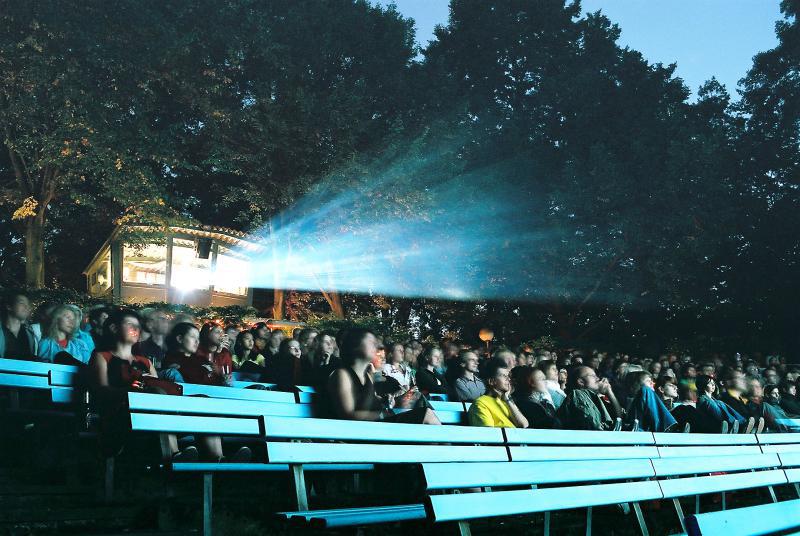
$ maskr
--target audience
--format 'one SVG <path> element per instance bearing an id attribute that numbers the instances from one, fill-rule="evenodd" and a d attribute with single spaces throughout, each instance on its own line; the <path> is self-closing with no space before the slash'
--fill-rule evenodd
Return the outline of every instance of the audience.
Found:
<path id="1" fill-rule="evenodd" d="M 87 343 L 87 339 L 80 337 L 80 321 L 73 307 L 68 305 L 61 305 L 54 309 L 42 334 L 43 336 L 38 346 L 38 357 L 45 361 L 67 364 L 83 364 L 88 363 L 95 345 Z"/>
<path id="2" fill-rule="evenodd" d="M 235 338 L 233 357 L 234 365 L 237 370 L 244 372 L 253 372 L 262 375 L 266 373 L 265 363 L 266 363 L 264 356 L 259 353 L 255 347 L 255 339 L 251 331 L 243 331 L 237 334 Z"/>
<path id="3" fill-rule="evenodd" d="M 561 428 L 560 422 L 556 416 L 556 409 L 553 403 L 552 397 L 547 387 L 544 373 L 540 370 L 528 365 L 512 369 L 512 381 L 514 389 L 512 398 L 528 422 L 528 427 L 546 429 Z"/>
<path id="4" fill-rule="evenodd" d="M 146 316 L 142 317 L 144 324 L 144 329 L 151 335 L 144 341 L 139 341 L 134 347 L 134 352 L 138 355 L 148 357 L 157 369 L 162 368 L 162 363 L 166 355 L 167 349 L 166 339 L 170 328 L 170 317 L 166 311 L 159 309 L 150 309 Z"/>
<path id="5" fill-rule="evenodd" d="M 564 427 L 568 429 L 585 430 L 608 430 L 613 428 L 615 418 L 622 416 L 622 410 L 608 380 L 599 378 L 594 370 L 587 366 L 578 366 L 568 373 L 567 396 L 558 411 L 558 416 Z"/>
<path id="6" fill-rule="evenodd" d="M 442 365 L 442 352 L 440 348 L 434 345 L 426 345 L 418 356 L 417 360 L 418 364 L 416 378 L 416 383 L 419 389 L 425 394 L 446 394 L 450 391 L 446 378 L 436 370 Z"/>

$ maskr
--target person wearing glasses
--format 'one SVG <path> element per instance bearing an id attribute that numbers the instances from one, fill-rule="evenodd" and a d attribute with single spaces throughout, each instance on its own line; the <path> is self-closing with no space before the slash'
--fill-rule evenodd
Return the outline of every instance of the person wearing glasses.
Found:
<path id="1" fill-rule="evenodd" d="M 622 417 L 623 412 L 607 378 L 600 379 L 594 369 L 587 366 L 579 366 L 568 372 L 567 385 L 567 396 L 558 411 L 558 417 L 564 429 L 587 430 L 608 430 L 613 428 L 614 421 L 618 417 Z"/>

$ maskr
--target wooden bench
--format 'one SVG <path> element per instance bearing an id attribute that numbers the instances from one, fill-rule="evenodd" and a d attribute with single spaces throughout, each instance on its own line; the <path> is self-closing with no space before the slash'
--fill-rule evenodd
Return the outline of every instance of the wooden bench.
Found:
<path id="1" fill-rule="evenodd" d="M 713 535 L 723 534 L 727 536 L 748 536 L 759 534 L 775 533 L 800 528 L 800 499 L 787 501 L 709 513 L 692 515 L 687 517 L 687 531 L 690 536 Z"/>
<path id="2" fill-rule="evenodd" d="M 659 455 L 651 432 L 624 432 L 524 429 L 503 429 L 508 447 L 511 461 L 545 461 L 595 459 L 624 459 L 655 458 Z"/>

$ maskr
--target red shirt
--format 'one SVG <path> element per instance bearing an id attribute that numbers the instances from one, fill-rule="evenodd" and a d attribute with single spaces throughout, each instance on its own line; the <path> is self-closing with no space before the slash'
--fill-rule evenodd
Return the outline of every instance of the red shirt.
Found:
<path id="1" fill-rule="evenodd" d="M 175 366 L 185 382 L 190 383 L 206 385 L 224 385 L 224 379 L 222 375 L 217 372 L 217 367 L 206 358 L 197 353 L 187 356 L 181 353 L 169 353 L 165 358 L 163 364 L 163 369 L 167 369 Z"/>
<path id="2" fill-rule="evenodd" d="M 197 350 L 196 355 L 205 359 L 214 366 L 214 372 L 219 375 L 231 374 L 233 370 L 233 360 L 232 355 L 228 349 L 224 348 L 222 350 L 215 352 L 209 352 L 208 348 L 201 345 Z"/>

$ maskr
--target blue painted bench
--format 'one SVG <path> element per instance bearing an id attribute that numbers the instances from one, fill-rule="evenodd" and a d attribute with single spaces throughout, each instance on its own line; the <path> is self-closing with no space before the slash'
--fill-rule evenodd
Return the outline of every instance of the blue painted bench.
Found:
<path id="1" fill-rule="evenodd" d="M 797 529 L 800 525 L 800 499 L 775 503 L 694 515 L 687 517 L 687 531 L 690 536 L 713 536 L 721 534 L 728 536 L 749 536 L 761 534 L 783 533 L 787 530 Z"/>

